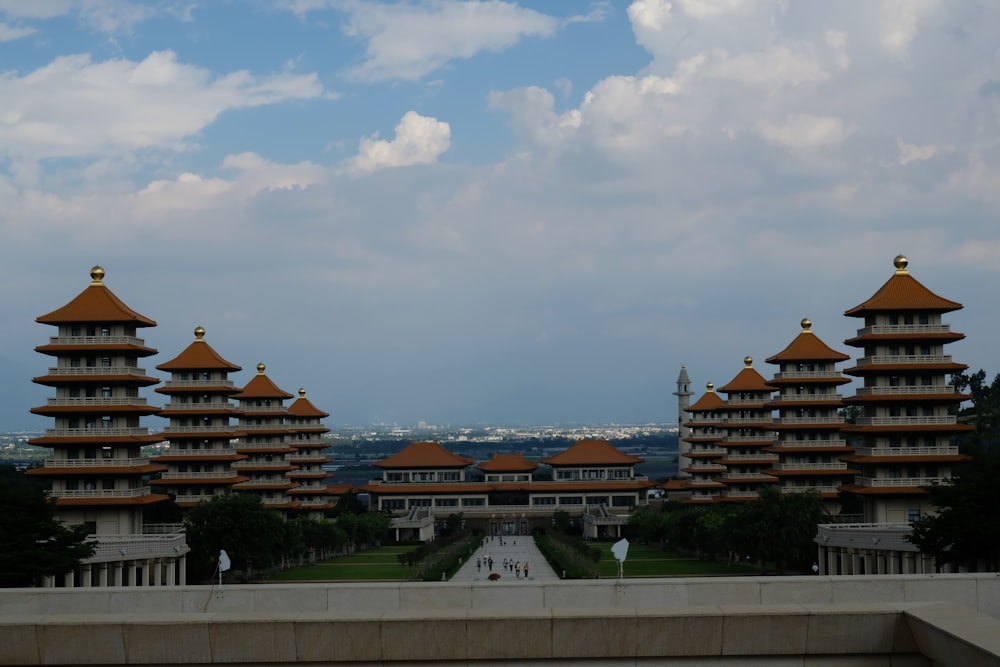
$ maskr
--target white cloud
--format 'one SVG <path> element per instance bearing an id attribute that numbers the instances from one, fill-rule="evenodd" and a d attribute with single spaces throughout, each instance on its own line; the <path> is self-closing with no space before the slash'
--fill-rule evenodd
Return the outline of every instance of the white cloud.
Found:
<path id="1" fill-rule="evenodd" d="M 897 146 L 899 153 L 899 164 L 904 166 L 912 162 L 928 160 L 944 150 L 949 150 L 951 147 L 941 147 L 933 145 L 926 145 L 920 146 L 908 144 L 901 139 L 897 139 Z"/>
<path id="2" fill-rule="evenodd" d="M 68 15 L 77 15 L 83 23 L 94 29 L 107 33 L 128 32 L 138 23 L 157 16 L 174 15 L 182 18 L 188 15 L 191 2 L 181 2 L 165 1 L 154 3 L 142 3 L 129 0 L 0 0 L 0 14 L 9 18 L 32 20 L 46 20 Z"/>
<path id="3" fill-rule="evenodd" d="M 387 5 L 380 3 L 352 2 L 345 7 L 351 14 L 344 33 L 367 40 L 366 61 L 349 72 L 359 79 L 374 81 L 389 79 L 417 80 L 451 60 L 469 58 L 482 51 L 501 51 L 528 37 L 548 37 L 559 28 L 559 20 L 511 3 L 494 0 L 476 0 L 465 2 L 454 0 L 438 0 L 433 2 Z"/>
<path id="4" fill-rule="evenodd" d="M 886 0 L 882 6 L 882 34 L 881 39 L 883 47 L 892 54 L 899 57 L 904 55 L 912 41 L 916 38 L 920 21 L 935 10 L 939 4 L 939 0 Z"/>
<path id="5" fill-rule="evenodd" d="M 11 41 L 25 37 L 34 34 L 36 30 L 30 27 L 14 27 L 0 21 L 0 43 Z"/>
<path id="6" fill-rule="evenodd" d="M 758 0 L 675 0 L 684 13 L 693 18 L 702 20 L 707 19 L 713 19 L 742 10 L 749 5 L 754 4 Z"/>
<path id="7" fill-rule="evenodd" d="M 781 125 L 765 121 L 758 123 L 758 132 L 770 143 L 794 149 L 809 149 L 838 144 L 844 141 L 851 132 L 841 118 L 829 116 L 817 116 L 809 114 L 790 114 Z"/>
<path id="8" fill-rule="evenodd" d="M 356 173 L 370 173 L 380 169 L 432 163 L 450 147 L 450 127 L 447 122 L 439 121 L 434 118 L 422 116 L 414 111 L 409 111 L 402 118 L 400 122 L 395 128 L 395 137 L 391 140 L 379 140 L 377 135 L 361 139 L 358 154 L 351 163 L 352 170 Z"/>
<path id="9" fill-rule="evenodd" d="M 93 62 L 88 55 L 63 56 L 34 71 L 19 77 L 16 73 L 0 74 L 0 142 L 9 156 L 34 158 L 91 156 L 108 152 L 144 149 L 178 149 L 226 110 L 318 97 L 324 92 L 315 74 L 256 76 L 244 70 L 216 77 L 206 69 L 178 62 L 173 51 L 154 52 L 140 62 L 121 59 Z"/>
<path id="10" fill-rule="evenodd" d="M 627 9 L 628 16 L 634 27 L 639 29 L 657 31 L 662 30 L 664 26 L 671 16 L 672 4 L 669 0 L 635 0 Z"/>

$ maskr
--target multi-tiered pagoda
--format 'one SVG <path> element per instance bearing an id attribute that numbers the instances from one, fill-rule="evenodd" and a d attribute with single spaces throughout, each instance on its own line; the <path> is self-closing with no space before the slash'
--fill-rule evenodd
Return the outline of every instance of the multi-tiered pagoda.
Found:
<path id="1" fill-rule="evenodd" d="M 724 401 L 715 390 L 712 382 L 706 384 L 706 393 L 686 409 L 690 419 L 685 423 L 688 433 L 685 439 L 687 444 L 686 451 L 679 459 L 679 466 L 688 477 L 679 485 L 668 487 L 671 497 L 684 498 L 689 503 L 709 503 L 720 497 L 725 485 L 719 480 L 726 471 L 726 466 L 719 462 L 727 452 L 720 444 L 725 434 L 722 425 Z"/>
<path id="2" fill-rule="evenodd" d="M 721 500 L 734 501 L 756 499 L 760 485 L 776 483 L 778 479 L 769 473 L 772 465 L 777 462 L 777 457 L 768 450 L 774 440 L 774 423 L 769 405 L 772 398 L 773 389 L 752 366 L 752 357 L 744 358 L 744 368 L 728 383 L 718 390 L 728 396 L 722 409 L 724 413 L 722 424 L 725 434 L 720 443 L 727 453 L 720 461 L 728 470 L 718 479 L 727 486 L 722 492 Z"/>
<path id="3" fill-rule="evenodd" d="M 321 518 L 326 510 L 332 509 L 336 504 L 339 494 L 345 491 L 344 486 L 334 487 L 328 486 L 324 481 L 330 476 L 323 466 L 331 461 L 322 451 L 329 445 L 322 436 L 330 430 L 322 424 L 322 419 L 330 415 L 319 409 L 307 399 L 305 389 L 300 388 L 298 397 L 288 407 L 289 444 L 296 450 L 285 458 L 297 468 L 287 473 L 288 478 L 300 485 L 288 491 L 290 497 L 295 499 L 303 510 L 307 510 L 315 518 Z"/>
<path id="4" fill-rule="evenodd" d="M 156 367 L 160 370 L 171 372 L 171 379 L 155 391 L 170 397 L 160 414 L 169 419 L 169 426 L 164 429 L 164 435 L 169 438 L 169 451 L 153 460 L 167 465 L 167 471 L 152 485 L 174 495 L 177 505 L 188 507 L 230 492 L 231 485 L 248 481 L 247 477 L 239 475 L 231 464 L 247 459 L 232 446 L 233 439 L 243 434 L 232 421 L 241 414 L 229 398 L 240 391 L 229 378 L 229 374 L 241 370 L 239 366 L 224 359 L 204 340 L 205 330 L 199 327 L 194 330 L 195 340 L 175 358 Z"/>
<path id="5" fill-rule="evenodd" d="M 855 453 L 845 460 L 862 471 L 844 490 L 864 497 L 865 521 L 903 523 L 918 520 L 925 512 L 934 511 L 923 488 L 950 477 L 952 466 L 963 459 L 951 439 L 974 428 L 958 422 L 954 412 L 958 404 L 969 397 L 956 392 L 948 377 L 968 368 L 944 353 L 944 346 L 964 338 L 941 319 L 944 314 L 962 309 L 962 305 L 934 294 L 909 273 L 907 258 L 898 255 L 894 260 L 895 272 L 871 298 L 844 313 L 850 317 L 863 318 L 864 326 L 845 344 L 862 349 L 864 354 L 844 373 L 863 379 L 863 385 L 844 403 L 861 407 L 864 413 L 844 429 L 849 437 L 857 440 Z"/>
<path id="6" fill-rule="evenodd" d="M 769 406 L 779 412 L 773 426 L 778 438 L 768 450 L 779 457 L 769 472 L 779 479 L 779 489 L 784 493 L 816 492 L 825 499 L 830 510 L 840 510 L 836 502 L 839 486 L 849 481 L 859 471 L 848 467 L 840 458 L 853 452 L 840 432 L 845 420 L 841 414 L 844 398 L 836 392 L 839 386 L 851 382 L 836 369 L 836 364 L 851 357 L 829 347 L 812 331 L 810 319 L 802 319 L 800 334 L 783 350 L 765 361 L 778 365 L 778 370 L 768 384 L 777 389 L 779 394 Z"/>

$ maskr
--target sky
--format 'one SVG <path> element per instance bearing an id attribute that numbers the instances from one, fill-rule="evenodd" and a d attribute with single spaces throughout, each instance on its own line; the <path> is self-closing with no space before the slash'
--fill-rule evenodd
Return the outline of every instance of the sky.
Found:
<path id="1" fill-rule="evenodd" d="M 160 354 L 141 362 L 150 373 L 189 344 L 198 325 L 219 354 L 245 369 L 232 378 L 242 386 L 262 361 L 272 381 L 330 413 L 327 424 L 516 424 L 676 422 L 677 375 L 684 363 L 696 391 L 732 380 L 748 355 L 766 378 L 777 368 L 764 362 L 798 335 L 803 317 L 830 346 L 859 358 L 860 351 L 842 345 L 861 324 L 842 313 L 870 297 L 893 273 L 893 256 L 906 254 L 912 275 L 939 295 L 965 304 L 946 320 L 968 338 L 948 347 L 955 360 L 997 374 L 1000 231 L 1000 3 L 991 0 L 671 0 L 598 1 L 376 0 L 0 0 L 0 256 L 8 277 L 0 283 L 0 428 L 41 430 L 49 420 L 28 413 L 53 392 L 31 382 L 52 360 L 33 351 L 56 332 L 34 319 L 65 304 L 88 286 L 91 266 L 103 266 L 106 285 L 129 306 L 159 324 L 141 334 Z"/>

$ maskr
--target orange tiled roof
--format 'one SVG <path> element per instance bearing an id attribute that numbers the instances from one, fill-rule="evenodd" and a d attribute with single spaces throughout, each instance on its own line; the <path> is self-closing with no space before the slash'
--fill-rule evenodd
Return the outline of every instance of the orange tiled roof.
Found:
<path id="1" fill-rule="evenodd" d="M 262 398 L 283 399 L 292 398 L 293 395 L 281 389 L 268 378 L 264 373 L 264 364 L 258 364 L 258 374 L 251 379 L 243 389 L 232 397 L 238 400 L 241 399 Z"/>
<path id="2" fill-rule="evenodd" d="M 377 467 L 384 468 L 463 468 L 475 462 L 475 460 L 452 453 L 436 442 L 412 442 L 405 448 L 399 452 L 373 464 Z"/>
<path id="3" fill-rule="evenodd" d="M 751 367 L 752 361 L 751 357 L 745 357 L 745 367 L 726 385 L 718 389 L 718 391 L 728 393 L 735 392 L 748 391 L 772 393 L 774 390 L 758 372 Z"/>
<path id="4" fill-rule="evenodd" d="M 685 410 L 688 412 L 694 412 L 705 411 L 707 412 L 714 411 L 724 404 L 724 399 L 710 387 L 707 392 Z"/>
<path id="5" fill-rule="evenodd" d="M 795 339 L 782 351 L 766 359 L 767 363 L 779 363 L 785 361 L 807 361 L 818 360 L 841 361 L 848 360 L 850 356 L 832 349 L 811 331 L 811 322 L 803 320 L 802 325 L 803 329 Z"/>
<path id="6" fill-rule="evenodd" d="M 642 463 L 644 459 L 629 455 L 622 452 L 603 439 L 584 439 L 577 442 L 565 451 L 542 460 L 543 463 L 557 466 L 562 465 L 586 465 L 627 464 Z"/>
<path id="7" fill-rule="evenodd" d="M 311 417 L 324 418 L 329 416 L 329 413 L 324 412 L 315 407 L 309 400 L 305 398 L 305 389 L 299 389 L 299 395 L 294 402 L 288 406 L 288 414 L 298 417 Z"/>
<path id="8" fill-rule="evenodd" d="M 132 310 L 103 284 L 104 269 L 95 266 L 91 271 L 92 282 L 87 288 L 65 306 L 37 318 L 36 322 L 55 325 L 75 323 L 112 322 L 130 323 L 137 327 L 147 327 L 156 326 L 156 322 Z"/>
<path id="9" fill-rule="evenodd" d="M 894 311 L 927 311 L 941 313 L 962 309 L 962 304 L 946 299 L 935 294 L 910 275 L 907 269 L 908 259 L 899 255 L 894 261 L 896 272 L 875 294 L 866 301 L 846 311 L 845 316 L 862 317 L 871 312 Z"/>
<path id="10" fill-rule="evenodd" d="M 485 472 L 530 472 L 538 469 L 538 463 L 526 460 L 522 453 L 512 454 L 507 454 L 495 453 L 490 461 L 481 463 L 476 467 Z"/>
<path id="11" fill-rule="evenodd" d="M 241 367 L 222 358 L 204 339 L 204 330 L 200 327 L 195 330 L 196 339 L 175 358 L 156 366 L 157 369 L 166 371 L 183 370 L 221 370 L 235 372 L 243 369 Z"/>
<path id="12" fill-rule="evenodd" d="M 147 505 L 169 500 L 169 495 L 152 493 L 144 496 L 129 497 L 93 498 L 88 497 L 84 498 L 57 498 L 56 503 L 57 507 L 75 506 L 99 506 L 122 505 Z"/>

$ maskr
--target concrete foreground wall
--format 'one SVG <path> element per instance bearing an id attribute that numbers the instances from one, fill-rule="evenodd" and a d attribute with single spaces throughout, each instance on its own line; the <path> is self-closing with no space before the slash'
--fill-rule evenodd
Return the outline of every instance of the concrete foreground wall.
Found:
<path id="1" fill-rule="evenodd" d="M 910 667 L 999 665 L 1000 661 L 1000 579 L 995 575 L 931 575 L 903 577 L 742 578 L 614 580 L 555 582 L 479 582 L 459 584 L 315 584 L 133 589 L 0 589 L 0 664 L 43 665 L 198 665 L 221 664 L 266 665 L 551 665 L 670 665 Z"/>

